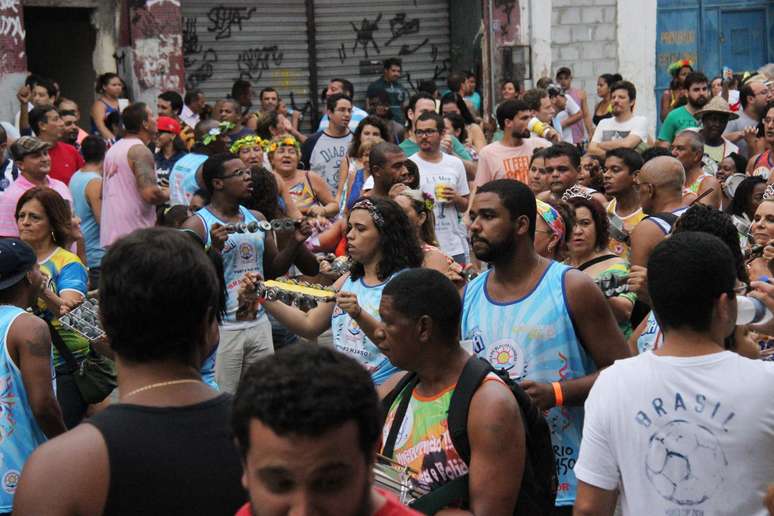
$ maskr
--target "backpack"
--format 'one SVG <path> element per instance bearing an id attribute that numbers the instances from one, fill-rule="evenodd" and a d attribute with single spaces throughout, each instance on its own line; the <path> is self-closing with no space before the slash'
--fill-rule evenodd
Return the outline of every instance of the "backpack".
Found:
<path id="1" fill-rule="evenodd" d="M 475 392 L 489 373 L 494 373 L 510 388 L 519 406 L 524 426 L 526 442 L 526 452 L 524 472 L 514 515 L 521 516 L 552 513 L 554 506 L 558 483 L 549 427 L 542 413 L 523 389 L 511 379 L 506 371 L 494 369 L 487 361 L 474 355 L 469 358 L 459 378 L 451 399 L 447 418 L 450 437 L 455 448 L 466 464 L 470 464 L 471 455 L 470 444 L 467 432 L 467 423 L 470 403 Z M 396 399 L 403 393 L 381 454 L 392 458 L 397 435 L 406 413 L 413 390 L 419 382 L 416 373 L 408 373 L 383 400 L 383 413 L 385 417 Z M 430 514 L 459 499 L 459 493 L 463 492 L 463 502 L 468 503 L 467 474 L 442 486 L 411 504 L 414 509 L 425 510 Z M 430 497 L 433 506 L 428 506 Z"/>

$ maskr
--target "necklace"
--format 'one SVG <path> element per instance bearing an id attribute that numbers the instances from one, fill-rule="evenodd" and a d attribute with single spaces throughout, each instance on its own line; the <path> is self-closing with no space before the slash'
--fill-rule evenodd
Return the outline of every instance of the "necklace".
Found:
<path id="1" fill-rule="evenodd" d="M 189 379 L 182 379 L 180 380 L 175 380 L 155 383 L 133 390 L 124 396 L 124 398 L 128 398 L 138 393 L 156 388 L 187 383 L 201 383 L 201 380 Z"/>

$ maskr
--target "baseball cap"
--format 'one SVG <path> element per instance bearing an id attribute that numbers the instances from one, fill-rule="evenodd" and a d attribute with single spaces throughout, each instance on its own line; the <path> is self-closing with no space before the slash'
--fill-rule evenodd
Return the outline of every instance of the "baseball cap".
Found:
<path id="1" fill-rule="evenodd" d="M 0 240 L 0 291 L 12 286 L 19 282 L 27 272 L 29 272 L 37 262 L 37 258 L 33 250 L 28 244 L 17 238 L 5 238 Z"/>
<path id="2" fill-rule="evenodd" d="M 39 139 L 39 138 L 31 136 L 23 136 L 18 138 L 11 147 L 11 153 L 15 161 L 21 161 L 25 156 L 41 152 L 41 151 L 50 149 L 52 145 Z"/>
<path id="3" fill-rule="evenodd" d="M 157 120 L 157 127 L 158 131 L 170 132 L 177 135 L 181 132 L 181 127 L 179 123 L 174 119 L 170 117 L 164 116 L 159 116 Z"/>

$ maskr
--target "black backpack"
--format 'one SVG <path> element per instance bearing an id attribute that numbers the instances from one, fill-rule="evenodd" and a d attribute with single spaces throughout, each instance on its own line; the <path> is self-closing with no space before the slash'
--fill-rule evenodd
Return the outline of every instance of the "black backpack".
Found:
<path id="1" fill-rule="evenodd" d="M 470 403 L 475 392 L 489 373 L 495 373 L 510 388 L 516 399 L 520 409 L 525 431 L 527 453 L 521 487 L 514 514 L 520 516 L 547 514 L 553 512 L 558 484 L 549 427 L 542 413 L 533 403 L 529 395 L 502 370 L 496 370 L 485 360 L 473 355 L 467 362 L 459 378 L 451 399 L 448 414 L 448 424 L 451 440 L 460 457 L 469 465 L 471 456 L 470 444 L 467 432 L 467 423 Z M 397 435 L 407 410 L 411 395 L 418 382 L 417 374 L 409 373 L 399 383 L 383 400 L 383 411 L 385 418 L 396 398 L 404 393 L 399 404 L 382 451 L 383 455 L 392 458 Z M 459 494 L 464 492 L 462 502 L 467 504 L 467 474 L 440 487 L 410 505 L 417 510 L 427 510 L 431 514 L 453 502 L 460 501 Z"/>

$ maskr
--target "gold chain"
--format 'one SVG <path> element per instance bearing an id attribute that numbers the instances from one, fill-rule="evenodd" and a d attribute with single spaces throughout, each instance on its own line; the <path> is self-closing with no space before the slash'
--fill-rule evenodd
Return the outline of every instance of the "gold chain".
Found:
<path id="1" fill-rule="evenodd" d="M 190 383 L 201 383 L 201 380 L 189 379 L 183 379 L 179 380 L 175 380 L 155 383 L 134 390 L 125 395 L 124 398 L 130 397 L 138 393 L 156 388 L 179 384 Z"/>

